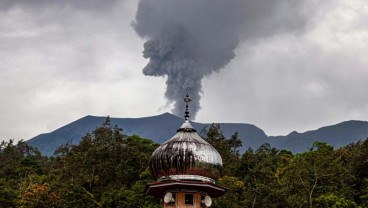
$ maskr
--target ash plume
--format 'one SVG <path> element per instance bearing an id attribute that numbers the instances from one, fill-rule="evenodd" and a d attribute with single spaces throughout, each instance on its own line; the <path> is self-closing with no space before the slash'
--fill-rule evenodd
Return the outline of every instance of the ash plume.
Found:
<path id="1" fill-rule="evenodd" d="M 303 29 L 306 21 L 301 11 L 303 1 L 287 0 L 270 1 L 266 0 L 140 0 L 135 20 L 132 25 L 137 33 L 143 38 L 148 39 L 144 44 L 143 57 L 150 60 L 143 70 L 143 73 L 148 76 L 167 76 L 165 97 L 171 102 L 175 103 L 172 112 L 177 115 L 181 116 L 185 108 L 183 99 L 187 92 L 192 98 L 190 105 L 191 116 L 193 120 L 200 109 L 200 101 L 202 90 L 201 79 L 225 67 L 235 56 L 234 51 L 240 41 L 252 42 L 257 39 L 266 38 L 281 32 L 295 32 Z"/>

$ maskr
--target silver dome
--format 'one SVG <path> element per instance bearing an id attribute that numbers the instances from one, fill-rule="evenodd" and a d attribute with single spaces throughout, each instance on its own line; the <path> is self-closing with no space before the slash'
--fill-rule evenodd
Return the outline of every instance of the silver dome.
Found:
<path id="1" fill-rule="evenodd" d="M 180 127 L 175 135 L 170 139 L 158 147 L 153 153 L 150 160 L 150 168 L 153 176 L 162 180 L 176 180 L 180 179 L 185 180 L 197 180 L 214 182 L 218 177 L 222 168 L 222 158 L 216 149 L 197 134 L 195 130 L 191 125 L 187 119 L 184 124 Z"/>

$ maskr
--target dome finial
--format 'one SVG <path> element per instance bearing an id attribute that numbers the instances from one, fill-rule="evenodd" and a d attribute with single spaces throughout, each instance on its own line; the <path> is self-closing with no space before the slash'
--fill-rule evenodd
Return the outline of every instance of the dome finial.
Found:
<path id="1" fill-rule="evenodd" d="M 188 120 L 190 116 L 189 115 L 188 104 L 191 100 L 188 94 L 188 92 L 185 98 L 184 99 L 185 104 L 186 102 L 186 106 L 185 117 L 184 115 L 186 122 Z"/>

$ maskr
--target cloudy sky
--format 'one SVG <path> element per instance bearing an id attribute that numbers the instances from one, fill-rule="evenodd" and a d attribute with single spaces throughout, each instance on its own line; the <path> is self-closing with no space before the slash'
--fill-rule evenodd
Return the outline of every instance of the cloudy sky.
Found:
<path id="1" fill-rule="evenodd" d="M 151 116 L 170 111 L 175 104 L 165 99 L 167 76 L 145 76 L 141 71 L 150 61 L 142 56 L 145 41 L 150 39 L 151 30 L 143 31 L 132 26 L 143 23 L 136 20 L 139 0 L 93 0 L 89 1 L 77 0 L 52 1 L 44 0 L 0 0 L 0 140 L 15 139 L 29 139 L 39 134 L 52 131 L 75 120 L 87 115 L 119 117 L 136 117 Z M 244 0 L 246 10 L 237 24 L 241 25 L 236 30 L 237 43 L 233 48 L 234 55 L 224 67 L 205 74 L 201 80 L 200 107 L 195 121 L 204 122 L 237 122 L 254 124 L 262 129 L 269 135 L 285 135 L 295 130 L 300 132 L 349 120 L 368 120 L 368 0 L 338 0 L 324 1 L 312 0 L 291 6 L 297 10 L 290 12 L 289 5 L 273 6 L 281 9 L 273 13 L 268 12 L 267 1 L 258 1 Z M 269 23 L 282 16 L 283 20 L 271 27 Z M 166 0 L 152 0 L 153 3 L 162 4 Z M 223 7 L 231 12 L 231 7 Z M 202 37 L 212 37 L 210 33 Z"/>

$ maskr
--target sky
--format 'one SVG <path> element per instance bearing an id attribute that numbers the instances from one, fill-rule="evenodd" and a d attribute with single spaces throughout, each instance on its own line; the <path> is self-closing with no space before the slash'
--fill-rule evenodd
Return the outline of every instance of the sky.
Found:
<path id="1" fill-rule="evenodd" d="M 87 0 L 0 0 L 0 140 L 17 139 L 27 140 L 41 133 L 47 133 L 87 115 L 136 118 L 156 115 L 173 110 L 175 102 L 167 96 L 167 75 L 145 75 L 142 70 L 150 63 L 150 58 L 143 57 L 145 42 L 155 37 L 155 29 L 147 28 L 143 19 L 136 18 L 139 0 Z M 239 6 L 239 21 L 224 23 L 237 25 L 226 30 L 204 25 L 196 25 L 200 34 L 203 28 L 223 34 L 220 38 L 231 36 L 236 39 L 229 52 L 233 55 L 219 67 L 203 75 L 200 80 L 199 96 L 200 100 L 195 121 L 210 123 L 214 122 L 245 123 L 253 124 L 264 130 L 267 135 L 285 135 L 293 131 L 302 132 L 349 120 L 368 120 L 368 1 L 364 0 L 309 0 L 294 6 L 291 0 L 277 1 L 285 5 L 268 5 L 267 1 L 243 0 L 244 12 Z M 237 14 L 231 6 L 223 8 L 219 21 L 228 14 Z M 204 34 L 205 40 L 221 40 L 210 32 Z M 150 0 L 152 4 L 165 4 L 167 0 Z M 283 8 L 270 13 L 270 8 Z M 161 14 L 160 9 L 159 5 L 155 11 Z M 149 27 L 156 27 L 154 20 Z M 143 15 L 147 11 L 140 8 Z M 182 18 L 192 15 L 183 14 Z M 136 28 L 138 23 L 143 29 Z"/>

